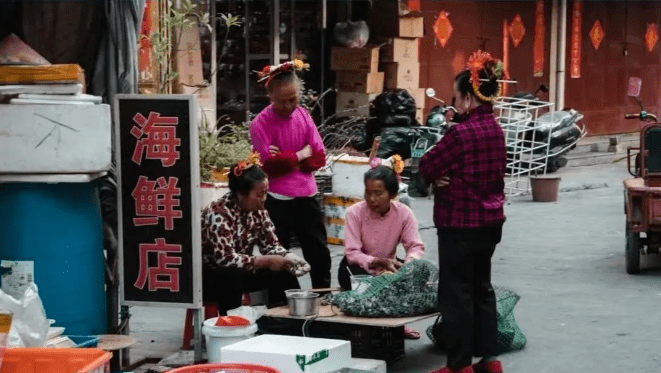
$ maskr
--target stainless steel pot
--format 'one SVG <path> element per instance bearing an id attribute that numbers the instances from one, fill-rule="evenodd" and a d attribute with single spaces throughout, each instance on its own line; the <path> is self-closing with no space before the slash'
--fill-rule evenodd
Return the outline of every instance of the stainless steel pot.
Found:
<path id="1" fill-rule="evenodd" d="M 287 295 L 288 304 L 289 308 L 289 314 L 293 316 L 305 316 L 316 315 L 318 312 L 319 306 L 318 297 L 319 299 L 319 294 L 311 292 L 300 291 L 302 292 L 292 292 Z"/>

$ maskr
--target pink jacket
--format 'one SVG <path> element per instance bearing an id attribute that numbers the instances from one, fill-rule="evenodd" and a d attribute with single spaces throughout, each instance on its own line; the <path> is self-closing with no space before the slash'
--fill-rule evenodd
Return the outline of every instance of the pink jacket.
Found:
<path id="1" fill-rule="evenodd" d="M 388 212 L 383 216 L 370 210 L 366 202 L 362 201 L 348 208 L 345 223 L 345 253 L 349 264 L 357 264 L 369 272 L 369 267 L 374 258 L 395 258 L 397 245 L 401 242 L 406 252 L 406 261 L 422 258 L 424 251 L 424 245 L 421 240 L 418 230 L 418 224 L 411 209 L 400 202 L 392 201 Z"/>
<path id="2" fill-rule="evenodd" d="M 269 191 L 290 197 L 305 197 L 314 195 L 317 191 L 317 187 L 313 172 L 325 165 L 325 156 L 323 142 L 312 119 L 305 109 L 298 107 L 289 118 L 284 118 L 277 114 L 271 105 L 261 112 L 252 122 L 250 126 L 250 137 L 254 151 L 259 153 L 264 165 L 264 171 L 269 175 Z M 299 163 L 295 153 L 309 144 L 313 150 L 312 156 Z M 270 156 L 269 145 L 275 145 L 280 149 L 281 153 L 275 156 Z"/>

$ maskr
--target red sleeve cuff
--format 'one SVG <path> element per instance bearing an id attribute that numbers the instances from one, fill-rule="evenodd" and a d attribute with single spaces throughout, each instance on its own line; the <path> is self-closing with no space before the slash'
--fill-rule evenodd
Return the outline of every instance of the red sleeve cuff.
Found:
<path id="1" fill-rule="evenodd" d="M 286 152 L 282 152 L 274 156 L 268 157 L 264 162 L 263 168 L 267 175 L 272 177 L 276 177 L 284 175 L 292 171 L 298 163 L 298 158 L 295 153 L 296 152 L 288 151 Z"/>
<path id="2" fill-rule="evenodd" d="M 326 165 L 326 160 L 324 152 L 322 151 L 313 150 L 313 152 L 311 156 L 300 163 L 300 170 L 303 172 L 312 172 L 317 170 L 321 168 Z"/>

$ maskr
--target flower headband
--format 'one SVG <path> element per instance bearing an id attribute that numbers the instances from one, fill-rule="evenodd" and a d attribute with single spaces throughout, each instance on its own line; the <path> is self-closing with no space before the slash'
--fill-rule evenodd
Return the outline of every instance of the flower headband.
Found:
<path id="1" fill-rule="evenodd" d="M 245 160 L 239 161 L 233 171 L 233 174 L 237 177 L 241 176 L 243 172 L 253 166 L 262 166 L 260 159 L 259 153 L 255 152 L 251 152 Z"/>
<path id="2" fill-rule="evenodd" d="M 305 69 L 309 69 L 310 65 L 298 59 L 294 59 L 293 61 L 289 61 L 278 65 L 268 66 L 264 67 L 261 72 L 257 72 L 259 80 L 257 81 L 261 82 L 265 81 L 264 85 L 266 88 L 274 77 L 281 73 L 295 71 L 301 71 Z"/>
<path id="3" fill-rule="evenodd" d="M 401 156 L 396 154 L 386 159 L 375 158 L 370 161 L 370 168 L 374 168 L 381 165 L 385 166 L 394 170 L 395 173 L 399 176 L 403 172 L 404 168 L 404 162 Z"/>
<path id="4" fill-rule="evenodd" d="M 470 70 L 472 87 L 477 98 L 485 102 L 493 102 L 502 95 L 503 84 L 502 79 L 507 78 L 507 73 L 504 69 L 502 61 L 492 57 L 489 53 L 479 50 L 472 54 L 467 63 L 467 69 Z M 480 82 L 479 74 L 481 70 L 485 71 L 490 79 L 495 77 L 498 82 L 498 90 L 493 96 L 487 97 L 479 92 Z"/>

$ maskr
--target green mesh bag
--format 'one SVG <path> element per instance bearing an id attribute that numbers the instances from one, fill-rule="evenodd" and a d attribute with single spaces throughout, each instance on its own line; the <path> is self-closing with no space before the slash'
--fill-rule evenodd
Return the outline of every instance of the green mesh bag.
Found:
<path id="1" fill-rule="evenodd" d="M 525 345 L 527 341 L 526 337 L 516 321 L 513 312 L 515 306 L 521 297 L 513 291 L 503 287 L 498 286 L 494 286 L 494 291 L 496 296 L 497 312 L 497 345 L 495 355 L 522 349 Z M 442 326 L 441 317 L 439 317 L 435 324 L 429 327 L 426 332 L 428 336 L 437 347 L 443 349 L 443 347 L 439 342 L 437 337 Z"/>
<path id="2" fill-rule="evenodd" d="M 346 315 L 372 317 L 399 317 L 421 315 L 436 312 L 437 308 L 437 295 L 438 269 L 428 262 L 423 260 L 415 260 L 404 265 L 394 274 L 376 276 L 363 280 L 357 289 L 340 293 L 333 296 L 331 302 L 339 307 Z"/>

